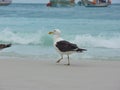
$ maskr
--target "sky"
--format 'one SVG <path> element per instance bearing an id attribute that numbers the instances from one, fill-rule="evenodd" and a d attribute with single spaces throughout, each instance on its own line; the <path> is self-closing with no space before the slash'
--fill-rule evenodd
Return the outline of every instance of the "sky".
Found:
<path id="1" fill-rule="evenodd" d="M 12 0 L 14 4 L 15 3 L 46 3 L 50 1 L 48 0 Z M 113 4 L 114 3 L 120 3 L 120 0 L 111 0 Z M 77 3 L 79 0 L 76 0 Z"/>

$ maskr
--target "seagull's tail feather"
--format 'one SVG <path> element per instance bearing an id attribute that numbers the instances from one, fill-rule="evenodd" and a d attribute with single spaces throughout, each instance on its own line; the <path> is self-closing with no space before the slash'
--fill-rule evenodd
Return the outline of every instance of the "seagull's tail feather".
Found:
<path id="1" fill-rule="evenodd" d="M 83 49 L 79 48 L 75 51 L 80 52 L 87 51 L 87 49 Z"/>

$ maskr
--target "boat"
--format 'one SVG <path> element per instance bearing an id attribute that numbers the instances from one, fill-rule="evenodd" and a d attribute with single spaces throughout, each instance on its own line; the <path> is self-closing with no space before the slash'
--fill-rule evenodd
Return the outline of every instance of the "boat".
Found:
<path id="1" fill-rule="evenodd" d="M 0 0 L 0 6 L 4 6 L 8 5 L 12 3 L 12 0 Z"/>
<path id="2" fill-rule="evenodd" d="M 50 0 L 49 3 L 46 4 L 46 6 L 51 7 L 65 7 L 74 6 L 75 4 L 75 0 Z"/>
<path id="3" fill-rule="evenodd" d="M 111 4 L 111 0 L 82 0 L 77 3 L 81 6 L 82 5 L 83 5 L 87 7 L 106 7 Z"/>

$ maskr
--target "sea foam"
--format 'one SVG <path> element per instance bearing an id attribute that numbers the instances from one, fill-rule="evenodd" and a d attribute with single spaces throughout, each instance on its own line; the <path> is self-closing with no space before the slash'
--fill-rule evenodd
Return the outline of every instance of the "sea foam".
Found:
<path id="1" fill-rule="evenodd" d="M 22 32 L 12 31 L 7 28 L 1 31 L 0 32 L 0 43 L 7 43 L 18 44 L 22 45 L 20 44 L 27 45 L 41 45 L 48 46 L 52 44 L 52 41 L 47 34 L 48 33 L 42 33 L 41 31 L 29 32 Z"/>
<path id="2" fill-rule="evenodd" d="M 95 36 L 89 34 L 85 34 L 87 35 L 77 35 L 73 41 L 74 42 L 80 45 L 80 46 L 91 47 L 95 47 L 110 48 L 116 48 L 114 49 L 119 48 L 120 48 L 120 34 L 117 34 L 115 37 L 114 35 L 110 37 L 104 36 L 106 35 L 100 35 L 102 34 Z"/>
<path id="3" fill-rule="evenodd" d="M 39 45 L 48 46 L 52 46 L 53 40 L 52 42 L 52 37 L 51 37 L 45 32 L 40 31 L 30 32 L 18 32 L 12 31 L 7 28 L 1 31 L 0 32 L 0 43 L 7 43 L 18 44 L 22 45 L 20 44 L 27 45 Z M 93 47 L 91 48 L 95 47 L 110 48 L 120 48 L 120 34 L 116 33 L 118 34 L 112 35 L 109 37 L 106 35 L 100 35 L 102 34 L 97 35 L 85 34 L 80 35 L 76 35 L 74 36 L 75 38 L 70 39 L 66 39 L 77 44 L 79 45 L 77 46 L 88 47 Z M 68 38 L 72 36 L 68 35 L 67 38 L 68 36 Z"/>

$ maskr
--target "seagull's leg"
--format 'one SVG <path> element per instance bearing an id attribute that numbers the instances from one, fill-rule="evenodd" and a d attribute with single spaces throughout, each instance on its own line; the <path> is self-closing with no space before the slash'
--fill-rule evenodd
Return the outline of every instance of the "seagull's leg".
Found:
<path id="1" fill-rule="evenodd" d="M 55 63 L 58 63 L 63 59 L 63 55 L 61 55 L 61 58 Z"/>
<path id="2" fill-rule="evenodd" d="M 70 65 L 69 56 L 70 55 L 66 55 L 68 56 L 68 64 L 66 65 Z"/>

